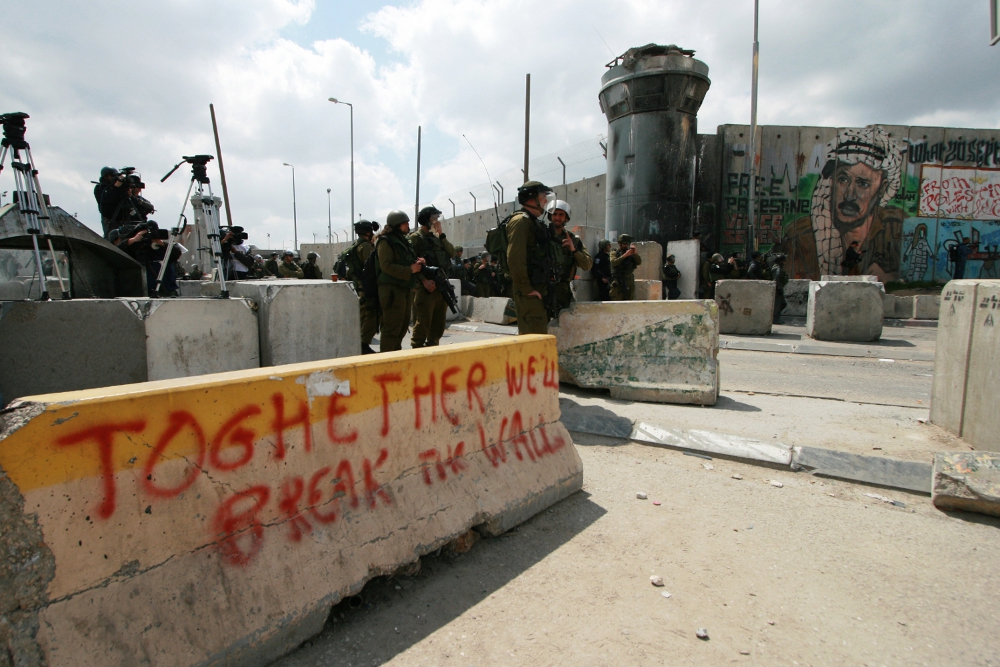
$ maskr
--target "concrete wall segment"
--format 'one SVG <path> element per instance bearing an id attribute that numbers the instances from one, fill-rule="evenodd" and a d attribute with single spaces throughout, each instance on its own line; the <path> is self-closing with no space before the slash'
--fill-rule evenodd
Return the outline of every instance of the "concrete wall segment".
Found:
<path id="1" fill-rule="evenodd" d="M 56 568 L 42 599 L 30 611 L 39 616 L 37 643 L 49 665 L 106 664 L 265 664 L 320 629 L 331 605 L 376 575 L 390 572 L 479 524 L 498 531 L 581 488 L 582 464 L 559 418 L 556 340 L 538 335 L 505 340 L 302 364 L 53 395 L 34 396 L 5 413 L 0 448 L 0 481 L 11 484 L 36 519 Z"/>
<path id="2" fill-rule="evenodd" d="M 973 316 L 970 348 L 968 358 L 967 384 L 961 434 L 963 439 L 978 450 L 1000 451 L 1000 411 L 998 407 L 1000 392 L 1000 375 L 996 372 L 1000 365 L 1000 280 L 988 280 L 980 282 L 976 290 L 976 305 Z"/>
<path id="3" fill-rule="evenodd" d="M 957 435 L 962 436 L 963 417 L 965 405 L 974 317 L 977 303 L 977 291 L 980 281 L 974 280 L 958 280 L 947 283 L 941 293 L 942 299 L 937 330 L 930 410 L 930 421 Z"/>
<path id="4" fill-rule="evenodd" d="M 878 340 L 881 336 L 884 316 L 884 291 L 881 283 L 853 281 L 810 282 L 806 321 L 806 332 L 808 336 L 817 340 L 867 342 Z"/>

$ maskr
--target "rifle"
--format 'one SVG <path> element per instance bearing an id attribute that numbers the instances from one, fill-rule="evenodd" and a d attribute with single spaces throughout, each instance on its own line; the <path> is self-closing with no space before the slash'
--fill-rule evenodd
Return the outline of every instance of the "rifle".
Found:
<path id="1" fill-rule="evenodd" d="M 437 290 L 441 293 L 452 313 L 458 314 L 458 300 L 453 287 L 447 277 L 443 269 L 439 267 L 424 265 L 421 269 L 421 276 L 426 279 L 434 282 Z"/>

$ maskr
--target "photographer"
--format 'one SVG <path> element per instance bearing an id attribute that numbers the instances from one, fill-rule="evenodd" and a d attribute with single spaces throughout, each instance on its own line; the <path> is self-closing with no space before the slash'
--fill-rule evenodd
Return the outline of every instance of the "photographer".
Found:
<path id="1" fill-rule="evenodd" d="M 147 279 L 147 287 L 152 297 L 159 269 L 159 262 L 163 259 L 164 250 L 161 243 L 170 237 L 168 231 L 159 229 L 158 224 L 151 220 L 143 223 L 122 225 L 110 231 L 108 237 L 111 242 L 145 267 Z M 154 251 L 154 240 L 157 246 Z"/>
<path id="2" fill-rule="evenodd" d="M 222 227 L 220 230 L 223 261 L 226 268 L 226 280 L 245 280 L 248 276 L 250 269 L 254 264 L 254 259 L 250 254 L 250 247 L 244 242 L 249 238 L 243 227 L 238 226 Z"/>
<path id="3" fill-rule="evenodd" d="M 95 187 L 95 197 L 99 195 L 99 207 L 102 217 L 102 224 L 105 228 L 106 234 L 110 240 L 110 231 L 130 223 L 143 223 L 156 210 L 150 202 L 140 195 L 145 186 L 139 174 L 134 173 L 134 168 L 126 167 L 120 172 L 107 166 L 102 171 L 102 183 L 104 187 L 99 192 Z"/>

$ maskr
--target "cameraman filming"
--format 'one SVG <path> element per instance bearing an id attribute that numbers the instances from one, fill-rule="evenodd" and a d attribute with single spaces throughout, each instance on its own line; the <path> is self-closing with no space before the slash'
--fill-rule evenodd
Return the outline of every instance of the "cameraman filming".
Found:
<path id="1" fill-rule="evenodd" d="M 110 231 L 107 239 L 145 267 L 149 296 L 155 296 L 155 288 L 160 266 L 165 254 L 166 241 L 169 237 L 168 230 L 160 229 L 154 220 L 139 223 L 122 225 Z M 180 246 L 175 245 L 169 264 L 173 264 L 183 251 Z M 176 281 L 174 277 L 172 290 L 177 290 Z M 168 266 L 168 275 L 171 275 L 172 266 Z M 165 275 L 164 284 L 168 282 L 167 275 Z"/>
<path id="2" fill-rule="evenodd" d="M 247 279 L 250 268 L 254 266 L 255 260 L 250 254 L 250 248 L 245 242 L 248 238 L 248 234 L 239 226 L 222 227 L 221 234 L 221 247 L 227 280 L 243 280 Z"/>
<path id="3" fill-rule="evenodd" d="M 120 172 L 110 167 L 104 167 L 102 171 L 102 180 L 95 189 L 95 197 L 99 197 L 99 207 L 106 236 L 110 239 L 110 231 L 127 224 L 141 223 L 146 221 L 149 215 L 155 212 L 153 204 L 140 195 L 145 186 L 139 174 L 134 173 L 134 168 L 126 167 Z"/>

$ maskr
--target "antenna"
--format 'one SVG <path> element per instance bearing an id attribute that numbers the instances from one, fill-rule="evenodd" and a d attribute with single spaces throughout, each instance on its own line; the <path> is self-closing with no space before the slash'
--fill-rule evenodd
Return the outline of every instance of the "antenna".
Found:
<path id="1" fill-rule="evenodd" d="M 462 135 L 466 140 L 479 159 L 483 166 L 488 178 L 488 182 L 492 185 L 492 179 L 484 162 L 478 152 L 464 133 Z M 491 195 L 494 200 L 494 208 L 496 217 L 499 225 L 500 220 L 497 200 L 495 191 L 491 186 Z"/>
<path id="2" fill-rule="evenodd" d="M 619 57 L 612 51 L 610 47 L 604 39 L 594 24 L 591 24 L 593 28 L 598 35 L 601 40 L 608 49 L 611 54 L 614 58 Z"/>

